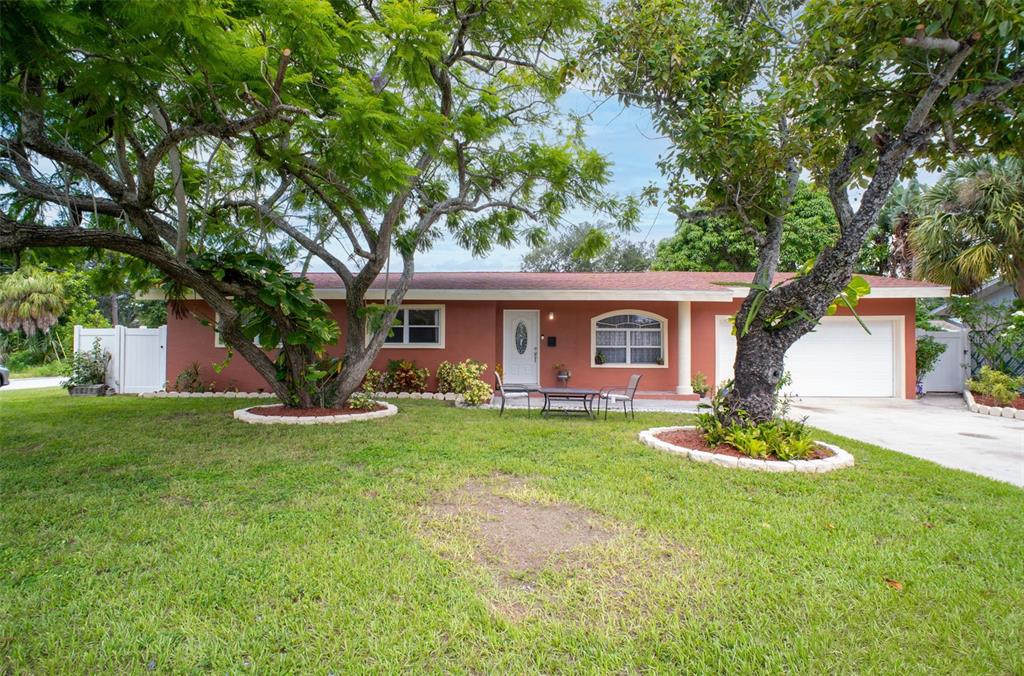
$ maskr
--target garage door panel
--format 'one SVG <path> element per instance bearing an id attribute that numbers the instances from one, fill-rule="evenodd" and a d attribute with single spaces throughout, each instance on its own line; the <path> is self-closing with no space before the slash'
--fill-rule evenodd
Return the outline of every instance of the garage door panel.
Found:
<path id="1" fill-rule="evenodd" d="M 787 391 L 798 396 L 895 397 L 895 325 L 891 319 L 864 319 L 872 333 L 868 334 L 852 318 L 826 318 L 815 331 L 804 336 L 788 351 L 785 368 L 792 375 L 792 382 Z M 717 378 L 719 382 L 731 377 L 735 353 L 735 337 L 730 334 L 728 320 L 720 320 L 718 332 Z"/>

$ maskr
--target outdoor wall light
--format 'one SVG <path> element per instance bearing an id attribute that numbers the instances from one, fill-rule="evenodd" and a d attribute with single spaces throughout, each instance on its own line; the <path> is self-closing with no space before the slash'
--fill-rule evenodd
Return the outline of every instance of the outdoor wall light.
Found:
<path id="1" fill-rule="evenodd" d="M 554 320 L 555 315 L 553 311 L 549 311 L 548 315 L 548 319 L 550 320 Z"/>

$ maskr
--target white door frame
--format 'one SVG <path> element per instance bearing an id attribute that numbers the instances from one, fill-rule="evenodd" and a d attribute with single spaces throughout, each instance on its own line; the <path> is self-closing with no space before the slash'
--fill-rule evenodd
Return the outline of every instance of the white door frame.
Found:
<path id="1" fill-rule="evenodd" d="M 536 382 L 530 383 L 514 383 L 521 385 L 526 385 L 539 386 L 540 382 L 541 366 L 540 315 L 539 309 L 503 309 L 502 334 L 502 361 L 503 367 L 508 364 L 509 351 L 512 345 L 508 338 L 507 332 L 509 312 L 528 313 L 532 313 L 535 317 L 534 325 L 536 336 L 537 345 L 536 358 Z"/>

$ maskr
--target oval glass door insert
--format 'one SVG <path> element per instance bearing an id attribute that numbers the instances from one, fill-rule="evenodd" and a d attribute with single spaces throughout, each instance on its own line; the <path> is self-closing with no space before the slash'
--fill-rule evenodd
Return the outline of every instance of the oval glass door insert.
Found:
<path id="1" fill-rule="evenodd" d="M 519 321 L 516 326 L 515 331 L 515 345 L 517 352 L 521 355 L 525 354 L 528 344 L 528 338 L 527 327 L 523 321 Z"/>

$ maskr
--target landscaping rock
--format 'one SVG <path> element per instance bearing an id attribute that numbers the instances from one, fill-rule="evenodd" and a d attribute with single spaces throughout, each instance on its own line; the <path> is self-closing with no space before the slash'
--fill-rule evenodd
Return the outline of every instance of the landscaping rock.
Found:
<path id="1" fill-rule="evenodd" d="M 1003 411 L 1002 407 L 991 407 L 989 410 L 989 415 L 992 416 L 998 417 L 1002 416 L 1002 411 Z"/>
<path id="2" fill-rule="evenodd" d="M 977 413 L 984 415 L 988 415 L 990 410 L 990 406 L 979 405 L 977 411 Z"/>

